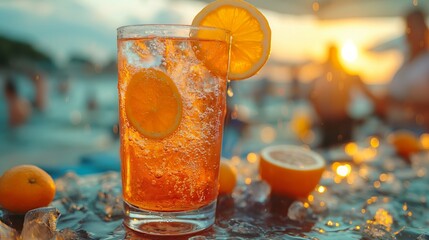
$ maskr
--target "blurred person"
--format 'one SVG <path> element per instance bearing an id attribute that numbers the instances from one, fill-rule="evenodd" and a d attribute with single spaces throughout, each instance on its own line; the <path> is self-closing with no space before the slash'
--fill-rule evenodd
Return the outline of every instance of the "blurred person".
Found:
<path id="1" fill-rule="evenodd" d="M 94 90 L 89 90 L 87 93 L 86 104 L 86 108 L 89 112 L 93 112 L 97 110 L 99 106 L 97 99 L 96 94 Z"/>
<path id="2" fill-rule="evenodd" d="M 13 127 L 17 127 L 24 124 L 30 118 L 31 112 L 31 108 L 30 104 L 26 99 L 19 96 L 17 88 L 13 78 L 11 77 L 7 77 L 6 82 L 4 86 L 4 91 L 8 108 L 8 121 L 9 125 Z"/>
<path id="3" fill-rule="evenodd" d="M 299 77 L 299 72 L 300 70 L 298 66 L 295 66 L 291 68 L 291 83 L 290 87 L 291 91 L 289 98 L 290 100 L 295 102 L 299 100 L 300 100 L 301 96 L 300 82 Z"/>
<path id="4" fill-rule="evenodd" d="M 70 79 L 69 75 L 65 74 L 59 78 L 58 86 L 57 84 L 57 89 L 58 93 L 59 93 L 63 96 L 67 96 L 70 90 Z"/>
<path id="5" fill-rule="evenodd" d="M 270 81 L 265 75 L 263 78 L 259 80 L 258 85 L 253 93 L 253 99 L 258 109 L 262 109 L 264 107 L 264 103 L 265 99 L 269 93 L 270 89 Z"/>
<path id="6" fill-rule="evenodd" d="M 30 78 L 32 81 L 34 85 L 35 92 L 35 96 L 33 104 L 36 109 L 42 112 L 46 109 L 47 101 L 47 87 L 46 82 L 44 77 L 41 73 L 35 72 L 31 74 Z"/>
<path id="7" fill-rule="evenodd" d="M 429 129 L 429 55 L 428 28 L 425 21 L 425 14 L 419 10 L 414 10 L 405 15 L 405 23 L 406 27 L 405 31 L 407 44 L 409 52 L 403 63 L 394 76 L 388 86 L 389 116 L 389 120 L 392 125 L 397 128 L 401 127 Z"/>
<path id="8" fill-rule="evenodd" d="M 312 82 L 310 86 L 309 99 L 317 115 L 322 137 L 320 147 L 329 147 L 338 144 L 347 142 L 352 140 L 353 128 L 355 121 L 351 115 L 350 108 L 353 101 L 353 96 L 356 91 L 360 92 L 378 107 L 379 101 L 372 93 L 362 81 L 359 76 L 350 74 L 345 70 L 340 61 L 339 56 L 338 49 L 334 44 L 328 47 L 328 56 L 324 68 L 324 74 Z"/>

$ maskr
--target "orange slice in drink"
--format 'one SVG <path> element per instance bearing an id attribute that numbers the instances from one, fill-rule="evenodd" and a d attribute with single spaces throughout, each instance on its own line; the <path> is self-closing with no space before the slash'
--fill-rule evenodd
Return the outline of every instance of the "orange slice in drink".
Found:
<path id="1" fill-rule="evenodd" d="M 127 117 L 131 125 L 139 132 L 143 135 L 149 138 L 156 138 L 158 139 L 166 137 L 177 129 L 180 123 L 182 116 L 182 103 L 181 96 L 174 82 L 163 72 L 153 68 L 143 69 L 133 75 L 127 87 L 125 95 L 125 109 Z"/>
<path id="2" fill-rule="evenodd" d="M 230 31 L 232 36 L 229 76 L 230 80 L 241 80 L 255 75 L 266 62 L 270 54 L 271 38 L 271 30 L 267 20 L 262 13 L 257 10 L 253 5 L 241 0 L 218 0 L 209 4 L 197 14 L 193 21 L 192 25 L 197 26 L 203 26 L 220 28 L 225 29 Z M 216 58 L 209 61 L 205 60 L 207 66 L 214 67 L 218 66 Z M 200 48 L 201 53 L 217 51 L 216 49 L 204 49 L 204 44 Z"/>
<path id="3" fill-rule="evenodd" d="M 260 166 L 259 170 L 261 178 L 267 182 L 271 186 L 273 194 L 282 195 L 295 199 L 307 197 L 309 193 L 313 190 L 319 182 L 322 175 L 325 169 L 325 161 L 320 155 L 312 151 L 302 147 L 287 145 L 277 145 L 264 148 L 261 152 Z"/>

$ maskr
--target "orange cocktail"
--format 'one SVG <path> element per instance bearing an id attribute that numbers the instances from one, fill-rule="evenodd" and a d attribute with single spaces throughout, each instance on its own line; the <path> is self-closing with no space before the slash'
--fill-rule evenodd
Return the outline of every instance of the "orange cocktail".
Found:
<path id="1" fill-rule="evenodd" d="M 141 25 L 118 28 L 118 41 L 119 105 L 123 193 L 125 210 L 125 224 L 135 230 L 153 234 L 183 234 L 203 229 L 213 224 L 215 206 L 218 190 L 218 177 L 224 117 L 226 110 L 226 92 L 230 37 L 228 32 L 220 29 L 175 25 Z"/>

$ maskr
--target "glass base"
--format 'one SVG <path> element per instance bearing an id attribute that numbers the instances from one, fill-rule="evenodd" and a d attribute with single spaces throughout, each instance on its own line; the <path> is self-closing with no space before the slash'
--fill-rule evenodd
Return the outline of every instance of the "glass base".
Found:
<path id="1" fill-rule="evenodd" d="M 201 231 L 208 228 L 214 224 L 216 205 L 216 201 L 214 201 L 208 205 L 198 209 L 189 211 L 171 212 L 160 212 L 143 210 L 124 201 L 124 209 L 125 215 L 124 220 L 124 224 L 132 230 L 146 234 L 162 236 L 173 236 L 190 234 Z"/>

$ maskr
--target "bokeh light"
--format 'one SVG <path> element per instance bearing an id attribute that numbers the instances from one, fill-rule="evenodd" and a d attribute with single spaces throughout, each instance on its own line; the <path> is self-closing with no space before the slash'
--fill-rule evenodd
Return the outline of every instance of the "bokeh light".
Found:
<path id="1" fill-rule="evenodd" d="M 341 55 L 342 59 L 346 61 L 348 63 L 352 63 L 356 61 L 358 57 L 358 50 L 355 44 L 351 41 L 347 41 L 341 48 Z"/>

